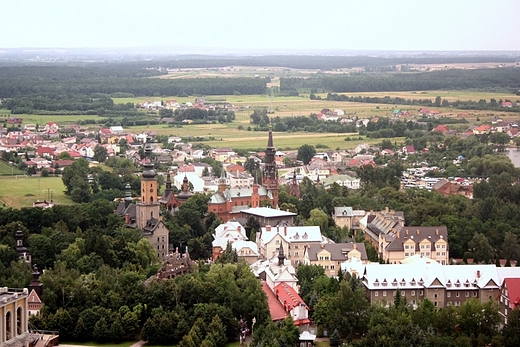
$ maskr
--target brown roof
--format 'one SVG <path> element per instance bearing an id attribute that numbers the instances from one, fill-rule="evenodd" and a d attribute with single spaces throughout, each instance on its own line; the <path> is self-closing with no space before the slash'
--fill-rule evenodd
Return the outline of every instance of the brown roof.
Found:
<path id="1" fill-rule="evenodd" d="M 416 246 L 416 251 L 420 251 L 419 247 L 419 243 L 425 239 L 428 239 L 431 243 L 431 250 L 434 251 L 435 249 L 435 243 L 440 239 L 448 240 L 448 234 L 446 226 L 408 226 L 403 228 L 395 234 L 394 240 L 385 248 L 389 251 L 402 251 L 404 242 L 411 239 L 415 242 Z"/>

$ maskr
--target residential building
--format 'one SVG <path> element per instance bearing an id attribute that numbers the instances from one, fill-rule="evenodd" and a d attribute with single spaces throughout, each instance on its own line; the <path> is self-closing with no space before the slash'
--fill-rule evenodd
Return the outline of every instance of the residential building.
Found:
<path id="1" fill-rule="evenodd" d="M 241 211 L 241 216 L 243 219 L 247 219 L 251 217 L 254 217 L 261 227 L 282 225 L 294 225 L 294 217 L 298 215 L 292 212 L 266 207 L 253 207 Z"/>
<path id="2" fill-rule="evenodd" d="M 335 183 L 342 187 L 346 187 L 350 189 L 359 189 L 360 187 L 360 179 L 358 178 L 353 177 L 349 175 L 332 175 L 328 177 L 327 177 L 322 180 L 322 183 L 325 189 L 330 188 L 331 185 Z"/>
<path id="3" fill-rule="evenodd" d="M 363 210 L 355 210 L 351 207 L 335 207 L 333 213 L 332 217 L 335 223 L 339 227 L 346 227 L 351 230 L 354 229 L 359 229 L 359 222 L 367 213 Z"/>
<path id="4" fill-rule="evenodd" d="M 500 311 L 499 311 L 502 321 L 504 325 L 508 324 L 508 316 L 512 310 L 516 309 L 520 309 L 520 276 L 515 278 L 505 278 L 502 286 L 500 290 L 500 300 L 499 298 Z"/>
<path id="5" fill-rule="evenodd" d="M 359 226 L 364 235 L 366 240 L 372 244 L 377 250 L 379 247 L 379 236 L 388 234 L 391 232 L 399 230 L 405 225 L 404 213 L 401 211 L 394 211 L 387 208 L 385 210 L 376 212 L 372 211 L 359 220 Z"/>
<path id="6" fill-rule="evenodd" d="M 335 276 L 337 275 L 342 263 L 351 258 L 355 258 L 359 259 L 364 263 L 368 262 L 368 260 L 364 243 L 330 243 L 326 244 L 322 243 L 323 244 L 311 244 L 305 248 L 304 264 L 309 265 L 318 265 L 323 267 L 327 276 Z"/>
<path id="7" fill-rule="evenodd" d="M 305 252 L 306 247 L 309 247 L 314 244 L 319 245 L 323 243 L 333 243 L 330 240 L 322 236 L 319 226 L 285 226 L 273 227 L 269 226 L 263 227 L 256 235 L 256 241 L 259 252 L 263 259 L 269 259 L 283 250 L 287 258 L 295 266 L 304 262 Z"/>
<path id="8" fill-rule="evenodd" d="M 380 256 L 384 261 L 392 263 L 397 263 L 408 257 L 418 254 L 418 255 L 432 259 L 443 265 L 449 264 L 449 252 L 448 235 L 446 226 L 429 226 L 427 227 L 412 226 L 408 227 L 403 227 L 399 230 L 393 230 L 385 234 L 379 233 L 378 251 Z"/>

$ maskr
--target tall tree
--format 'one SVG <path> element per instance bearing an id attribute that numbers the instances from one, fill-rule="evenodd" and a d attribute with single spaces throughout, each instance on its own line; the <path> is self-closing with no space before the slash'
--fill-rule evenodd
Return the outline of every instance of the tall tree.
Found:
<path id="1" fill-rule="evenodd" d="M 316 150 L 314 146 L 306 144 L 305 144 L 298 148 L 297 157 L 297 159 L 301 161 L 306 165 L 310 162 L 311 159 L 315 156 L 316 152 Z"/>

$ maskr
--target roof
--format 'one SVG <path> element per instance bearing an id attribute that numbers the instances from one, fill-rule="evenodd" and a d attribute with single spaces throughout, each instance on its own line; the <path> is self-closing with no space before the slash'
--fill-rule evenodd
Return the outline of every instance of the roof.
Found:
<path id="1" fill-rule="evenodd" d="M 266 282 L 262 282 L 262 289 L 266 294 L 270 313 L 272 321 L 282 320 L 286 318 L 287 317 L 287 313 L 285 311 L 283 306 L 269 287 Z"/>
<path id="2" fill-rule="evenodd" d="M 271 208 L 267 207 L 257 207 L 255 208 L 250 208 L 241 212 L 261 217 L 269 218 L 282 217 L 295 216 L 298 214 L 290 212 Z"/>
<path id="3" fill-rule="evenodd" d="M 512 309 L 520 307 L 520 278 L 505 278 L 504 283 L 504 287 L 507 288 L 508 297 L 509 301 L 509 305 L 510 309 Z"/>
<path id="4" fill-rule="evenodd" d="M 268 226 L 261 228 L 261 239 L 262 243 L 266 244 L 270 242 L 276 235 L 280 235 L 285 241 L 289 243 L 296 242 L 322 242 L 322 235 L 319 226 L 292 226 L 274 227 Z"/>
<path id="5" fill-rule="evenodd" d="M 348 259 L 347 256 L 348 253 L 355 249 L 360 252 L 361 260 L 368 260 L 366 249 L 364 243 L 330 243 L 326 244 L 313 244 L 309 245 L 309 250 L 308 252 L 310 261 L 318 261 L 318 253 L 322 250 L 328 251 L 331 255 L 331 261 L 343 261 Z"/>
<path id="6" fill-rule="evenodd" d="M 307 306 L 303 300 L 295 290 L 287 284 L 283 282 L 274 287 L 274 292 L 278 297 L 278 298 L 283 304 L 286 310 L 289 311 L 298 306 L 303 305 Z"/>
<path id="7" fill-rule="evenodd" d="M 403 250 L 403 245 L 406 241 L 410 239 L 414 241 L 416 246 L 416 251 L 420 251 L 419 245 L 423 240 L 427 239 L 431 244 L 431 249 L 429 250 L 435 251 L 435 243 L 441 239 L 445 239 L 447 243 L 448 236 L 447 227 L 445 226 L 411 226 L 409 227 L 403 227 L 399 232 L 392 234 L 395 235 L 394 240 L 385 248 L 389 251 L 399 251 Z"/>

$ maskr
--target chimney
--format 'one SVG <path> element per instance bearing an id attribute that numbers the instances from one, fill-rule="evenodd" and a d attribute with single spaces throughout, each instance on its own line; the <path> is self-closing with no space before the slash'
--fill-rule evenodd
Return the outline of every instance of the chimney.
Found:
<path id="1" fill-rule="evenodd" d="M 241 230 L 241 228 L 240 224 L 237 228 L 237 229 L 240 233 Z"/>
<path id="2" fill-rule="evenodd" d="M 386 206 L 385 211 L 387 214 L 389 211 L 389 210 L 388 206 Z"/>
<path id="3" fill-rule="evenodd" d="M 287 226 L 284 226 L 284 235 L 287 236 Z"/>
<path id="4" fill-rule="evenodd" d="M 357 245 L 355 242 L 353 245 L 353 249 L 357 249 Z"/>
<path id="5" fill-rule="evenodd" d="M 439 230 L 437 228 L 436 230 L 436 234 L 438 237 L 439 233 Z"/>
<path id="6" fill-rule="evenodd" d="M 277 233 L 279 233 L 279 226 L 277 226 Z"/>
<path id="7" fill-rule="evenodd" d="M 417 235 L 421 234 L 420 233 L 420 231 L 418 228 L 416 231 Z"/>
<path id="8" fill-rule="evenodd" d="M 397 238 L 400 238 L 400 231 L 397 231 Z"/>
<path id="9" fill-rule="evenodd" d="M 406 229 L 406 230 L 406 234 L 408 237 L 409 233 L 408 229 Z"/>
<path id="10" fill-rule="evenodd" d="M 322 250 L 323 249 L 325 248 L 325 244 L 322 243 L 321 246 Z"/>
<path id="11" fill-rule="evenodd" d="M 370 215 L 374 215 L 374 211 L 372 210 L 370 210 Z"/>
<path id="12" fill-rule="evenodd" d="M 271 226 L 270 225 L 266 225 L 265 229 L 266 227 L 266 232 L 270 232 L 271 230 Z"/>
<path id="13" fill-rule="evenodd" d="M 480 270 L 477 270 L 477 278 L 480 278 L 481 277 L 481 273 Z"/>
<path id="14" fill-rule="evenodd" d="M 127 212 L 124 216 L 125 220 L 125 224 L 130 224 L 130 218 L 128 213 Z"/>

